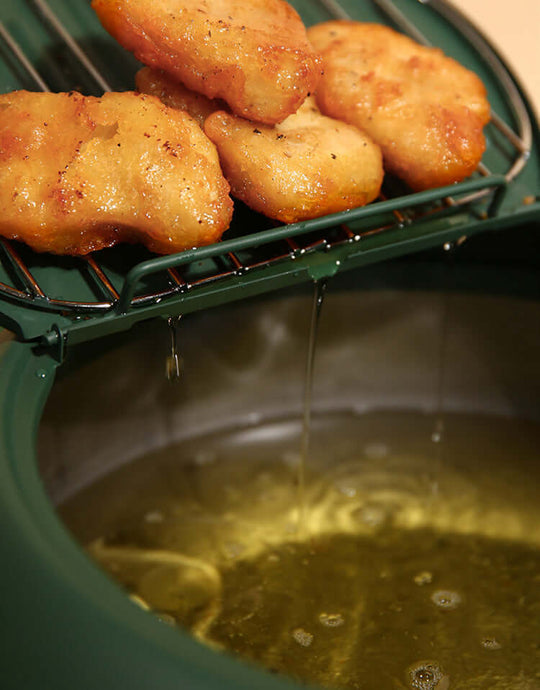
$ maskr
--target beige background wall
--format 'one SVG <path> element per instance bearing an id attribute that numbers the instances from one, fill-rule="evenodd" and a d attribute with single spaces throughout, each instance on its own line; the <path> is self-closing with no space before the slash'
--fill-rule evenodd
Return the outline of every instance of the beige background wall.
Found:
<path id="1" fill-rule="evenodd" d="M 519 77 L 535 107 L 537 115 L 540 115 L 540 0 L 453 0 L 454 4 L 498 47 L 499 51 Z"/>

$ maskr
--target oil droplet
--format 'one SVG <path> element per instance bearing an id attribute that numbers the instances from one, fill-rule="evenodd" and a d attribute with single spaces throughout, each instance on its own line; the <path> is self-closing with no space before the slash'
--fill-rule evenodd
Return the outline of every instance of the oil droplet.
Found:
<path id="1" fill-rule="evenodd" d="M 431 438 L 432 442 L 436 443 L 440 443 L 443 437 L 444 431 L 444 421 L 440 417 L 436 422 Z"/>
<path id="2" fill-rule="evenodd" d="M 169 327 L 170 337 L 170 353 L 166 359 L 166 377 L 171 383 L 175 383 L 180 380 L 182 367 L 182 362 L 178 352 L 177 335 L 177 327 L 181 316 L 170 317 L 167 321 Z"/>
<path id="3" fill-rule="evenodd" d="M 181 371 L 180 362 L 179 358 L 177 353 L 167 355 L 166 362 L 166 376 L 168 380 L 172 383 L 177 382 L 180 378 Z"/>
<path id="4" fill-rule="evenodd" d="M 321 624 L 327 627 L 341 627 L 344 623 L 344 619 L 342 615 L 338 613 L 326 613 L 324 612 L 319 615 L 319 620 Z"/>
<path id="5" fill-rule="evenodd" d="M 431 599 L 435 605 L 440 608 L 449 610 L 457 608 L 461 603 L 462 599 L 459 593 L 454 591 L 444 590 L 438 590 L 431 595 Z"/>
<path id="6" fill-rule="evenodd" d="M 300 645 L 304 647 L 308 647 L 312 644 L 314 636 L 310 633 L 306 631 L 302 628 L 296 628 L 292 633 L 294 640 Z"/>
<path id="7" fill-rule="evenodd" d="M 298 497 L 298 512 L 297 531 L 299 536 L 305 536 L 307 528 L 306 477 L 306 466 L 308 461 L 311 436 L 312 394 L 315 354 L 317 339 L 317 334 L 326 287 L 326 281 L 315 280 L 314 287 L 310 322 L 307 353 L 304 378 L 303 406 L 302 425 L 300 443 L 300 461 L 297 469 Z"/>

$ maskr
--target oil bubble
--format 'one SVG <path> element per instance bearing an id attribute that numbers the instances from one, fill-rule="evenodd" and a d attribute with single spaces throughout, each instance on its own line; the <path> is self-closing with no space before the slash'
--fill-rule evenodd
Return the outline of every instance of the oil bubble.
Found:
<path id="1" fill-rule="evenodd" d="M 159 621 L 171 627 L 175 627 L 176 626 L 176 622 L 175 618 L 171 615 L 167 613 L 159 611 L 155 611 L 157 612 L 154 612 Z"/>
<path id="2" fill-rule="evenodd" d="M 164 517 L 161 511 L 155 510 L 157 511 L 150 511 L 144 515 L 144 521 L 150 524 L 156 524 L 164 522 Z"/>
<path id="3" fill-rule="evenodd" d="M 449 687 L 449 678 L 445 675 L 438 662 L 429 660 L 419 661 L 409 667 L 407 674 L 409 686 L 415 690 L 447 690 Z"/>
<path id="4" fill-rule="evenodd" d="M 415 575 L 413 579 L 416 584 L 420 586 L 426 585 L 431 583 L 433 579 L 433 574 L 428 571 L 423 571 Z"/>
<path id="5" fill-rule="evenodd" d="M 497 650 L 501 649 L 501 645 L 497 639 L 493 637 L 486 637 L 481 640 L 482 647 L 488 650 Z"/>
<path id="6" fill-rule="evenodd" d="M 364 448 L 364 453 L 367 458 L 373 460 L 386 458 L 389 453 L 389 448 L 385 443 L 379 442 L 368 443 Z"/>
<path id="7" fill-rule="evenodd" d="M 245 549 L 244 545 L 238 542 L 231 542 L 224 543 L 223 549 L 227 558 L 233 560 L 241 556 Z"/>
<path id="8" fill-rule="evenodd" d="M 348 498 L 354 498 L 357 494 L 357 489 L 352 485 L 344 481 L 339 481 L 334 484 L 339 492 L 344 495 Z"/>
<path id="9" fill-rule="evenodd" d="M 342 615 L 338 613 L 328 613 L 324 612 L 319 615 L 319 622 L 323 625 L 327 627 L 341 627 L 344 623 L 344 619 Z"/>
<path id="10" fill-rule="evenodd" d="M 461 595 L 457 592 L 449 590 L 436 590 L 431 596 L 432 602 L 439 608 L 448 610 L 457 608 L 461 604 L 462 600 Z"/>
<path id="11" fill-rule="evenodd" d="M 296 642 L 300 645 L 304 647 L 308 647 L 312 644 L 314 636 L 310 633 L 306 631 L 302 628 L 297 628 L 292 632 L 292 636 Z"/>
<path id="12" fill-rule="evenodd" d="M 387 507 L 381 504 L 373 503 L 367 503 L 354 512 L 354 517 L 364 524 L 370 527 L 378 527 L 384 525 L 387 521 L 389 516 Z"/>

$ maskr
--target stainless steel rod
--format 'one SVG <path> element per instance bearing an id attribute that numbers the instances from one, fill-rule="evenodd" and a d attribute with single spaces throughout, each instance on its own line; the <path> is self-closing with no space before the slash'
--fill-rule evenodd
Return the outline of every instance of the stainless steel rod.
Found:
<path id="1" fill-rule="evenodd" d="M 72 52 L 103 91 L 111 91 L 112 87 L 97 69 L 57 16 L 51 9 L 45 0 L 32 0 L 39 11 Z"/>
<path id="2" fill-rule="evenodd" d="M 0 35 L 13 54 L 27 72 L 33 79 L 42 91 L 46 92 L 50 91 L 49 87 L 26 56 L 20 46 L 6 28 L 4 24 L 0 21 Z"/>

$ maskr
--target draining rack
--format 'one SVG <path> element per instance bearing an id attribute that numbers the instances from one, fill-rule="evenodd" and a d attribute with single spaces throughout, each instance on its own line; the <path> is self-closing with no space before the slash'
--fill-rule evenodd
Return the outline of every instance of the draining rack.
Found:
<path id="1" fill-rule="evenodd" d="M 412 194 L 393 179 L 386 181 L 380 199 L 366 207 L 305 222 L 276 227 L 268 220 L 237 204 L 233 223 L 223 242 L 165 257 L 154 257 L 138 247 L 121 246 L 79 259 L 36 254 L 19 244 L 0 239 L 0 313 L 3 325 L 13 329 L 21 340 L 34 341 L 55 351 L 60 359 L 66 342 L 75 343 L 125 329 L 143 319 L 174 316 L 302 282 L 330 277 L 336 272 L 433 247 L 459 242 L 473 234 L 540 219 L 538 127 L 519 85 L 491 45 L 456 9 L 443 0 L 299 0 L 292 2 L 307 24 L 338 17 L 390 24 L 423 44 L 436 45 L 478 73 L 487 87 L 493 114 L 486 130 L 487 150 L 479 169 L 470 179 L 453 186 Z M 87 0 L 24 0 L 4 0 L 0 14 L 0 91 L 19 88 L 62 91 L 73 89 L 96 95 L 108 90 L 133 89 L 133 75 L 139 65 L 102 30 Z"/>

